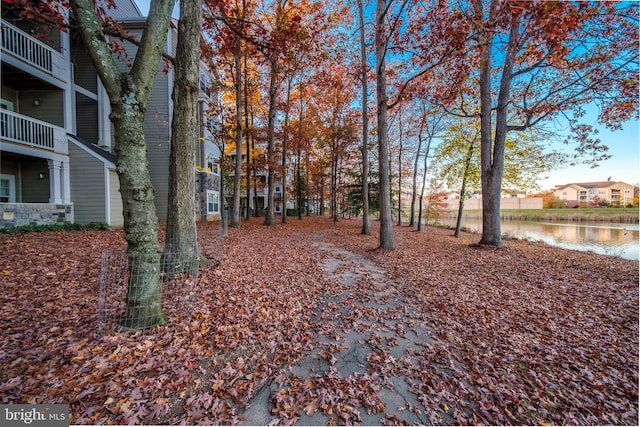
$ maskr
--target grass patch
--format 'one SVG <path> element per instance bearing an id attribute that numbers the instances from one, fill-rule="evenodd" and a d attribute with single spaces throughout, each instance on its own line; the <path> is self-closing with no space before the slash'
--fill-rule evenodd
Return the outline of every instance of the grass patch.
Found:
<path id="1" fill-rule="evenodd" d="M 500 210 L 501 219 L 532 221 L 597 221 L 627 223 L 639 223 L 640 215 L 638 208 L 578 208 L 574 209 L 562 208 L 560 209 L 534 209 L 512 210 Z M 482 210 L 465 210 L 463 213 L 463 218 L 482 218 Z M 449 217 L 457 217 L 457 211 L 455 210 L 450 212 Z"/>

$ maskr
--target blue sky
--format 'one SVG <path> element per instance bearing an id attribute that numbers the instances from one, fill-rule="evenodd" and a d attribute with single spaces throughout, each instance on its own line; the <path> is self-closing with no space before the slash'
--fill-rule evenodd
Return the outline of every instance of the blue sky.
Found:
<path id="1" fill-rule="evenodd" d="M 542 190 L 551 189 L 555 186 L 572 182 L 606 181 L 610 176 L 612 181 L 623 181 L 630 184 L 640 183 L 640 124 L 635 120 L 624 124 L 623 129 L 613 132 L 603 127 L 599 127 L 600 132 L 598 136 L 604 144 L 609 147 L 609 153 L 612 157 L 608 160 L 601 162 L 599 167 L 593 168 L 586 165 L 580 165 L 559 169 L 548 174 L 548 178 L 539 180 Z M 145 17 L 149 7 L 149 0 L 134 0 Z M 585 123 L 596 123 L 597 115 L 594 111 L 590 111 L 583 119 Z M 174 9 L 174 17 L 178 17 L 178 3 Z M 563 149 L 572 149 L 568 145 Z"/>
<path id="2" fill-rule="evenodd" d="M 623 123 L 623 130 L 611 131 L 598 125 L 599 132 L 597 136 L 603 144 L 609 147 L 608 153 L 613 157 L 600 163 L 598 167 L 592 168 L 587 165 L 580 165 L 559 169 L 550 173 L 548 178 L 540 181 L 541 189 L 552 189 L 555 185 L 559 185 L 574 182 L 606 181 L 610 176 L 612 181 L 623 181 L 629 184 L 640 184 L 640 124 L 636 120 Z M 595 124 L 597 120 L 597 111 L 594 107 L 587 110 L 586 116 L 581 120 L 585 123 Z M 567 151 L 576 147 L 560 145 Z"/>
<path id="3" fill-rule="evenodd" d="M 149 8 L 150 0 L 134 0 L 134 1 L 140 10 L 143 16 L 147 16 Z M 176 1 L 173 12 L 173 16 L 177 18 L 179 15 L 179 5 L 178 1 Z"/>

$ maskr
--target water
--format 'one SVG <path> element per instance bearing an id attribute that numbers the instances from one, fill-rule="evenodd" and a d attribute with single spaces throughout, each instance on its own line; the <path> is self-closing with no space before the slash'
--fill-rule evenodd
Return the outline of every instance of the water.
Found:
<path id="1" fill-rule="evenodd" d="M 574 250 L 587 251 L 634 260 L 640 260 L 640 226 L 636 224 L 628 224 L 597 222 L 547 222 L 503 220 L 501 224 L 502 233 L 511 237 L 544 242 L 550 245 Z M 481 232 L 482 226 L 481 219 L 463 219 L 462 226 L 474 232 Z M 455 225 L 455 219 L 445 220 L 446 225 Z"/>

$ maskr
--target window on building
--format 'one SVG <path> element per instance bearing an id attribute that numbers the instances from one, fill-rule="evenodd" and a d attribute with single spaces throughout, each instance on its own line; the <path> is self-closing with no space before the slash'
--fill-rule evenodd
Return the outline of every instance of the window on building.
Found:
<path id="1" fill-rule="evenodd" d="M 11 175 L 0 174 L 0 202 L 7 203 L 15 203 L 15 176 Z"/>
<path id="2" fill-rule="evenodd" d="M 207 75 L 201 71 L 200 70 L 199 77 L 199 86 L 200 90 L 204 92 L 208 95 L 210 95 L 210 91 L 211 81 Z"/>
<path id="3" fill-rule="evenodd" d="M 219 192 L 210 190 L 207 190 L 207 214 L 218 214 L 220 210 L 219 207 Z"/>
<path id="4" fill-rule="evenodd" d="M 10 181 L 4 179 L 0 180 L 0 202 L 9 202 L 9 182 Z"/>

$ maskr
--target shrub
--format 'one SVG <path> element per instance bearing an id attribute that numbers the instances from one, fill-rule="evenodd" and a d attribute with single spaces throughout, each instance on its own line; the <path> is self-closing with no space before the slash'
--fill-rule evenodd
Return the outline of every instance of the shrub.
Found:
<path id="1" fill-rule="evenodd" d="M 21 234 L 34 232 L 57 231 L 91 230 L 109 230 L 111 229 L 110 225 L 104 222 L 93 222 L 85 225 L 79 224 L 71 224 L 73 223 L 68 223 L 56 224 L 32 224 L 14 227 L 0 228 L 0 234 Z"/>

